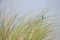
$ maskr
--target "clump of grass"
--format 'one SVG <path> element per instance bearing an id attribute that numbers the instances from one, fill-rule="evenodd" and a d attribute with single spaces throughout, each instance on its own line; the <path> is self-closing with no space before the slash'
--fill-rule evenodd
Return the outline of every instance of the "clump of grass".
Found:
<path id="1" fill-rule="evenodd" d="M 45 40 L 45 38 L 49 37 L 49 36 L 52 31 L 52 30 L 48 28 L 52 25 L 45 20 L 47 18 L 42 15 L 38 15 L 33 19 L 31 20 L 29 19 L 25 21 L 24 20 L 21 24 L 21 21 L 18 22 L 17 19 L 16 21 L 15 21 L 16 16 L 12 17 L 10 17 L 10 18 L 7 22 L 7 17 L 4 17 L 2 20 L 0 27 L 0 40 Z M 18 23 L 20 25 L 17 25 L 17 24 Z M 16 24 L 15 22 L 17 21 L 17 22 Z M 48 23 L 45 23 L 46 22 Z"/>

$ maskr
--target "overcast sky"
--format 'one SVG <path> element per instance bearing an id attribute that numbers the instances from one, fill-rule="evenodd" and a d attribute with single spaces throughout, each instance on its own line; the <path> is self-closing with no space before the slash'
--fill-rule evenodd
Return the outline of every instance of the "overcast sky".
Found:
<path id="1" fill-rule="evenodd" d="M 48 8 L 49 12 L 48 10 L 47 15 L 55 15 L 57 20 L 56 20 L 59 25 L 60 23 L 60 0 L 3 0 L 0 4 L 0 9 L 3 8 L 7 7 L 7 11 L 6 12 L 11 10 L 12 7 L 12 12 L 16 13 L 20 13 L 20 17 L 22 15 L 28 15 L 26 14 L 31 15 L 35 15 L 41 12 L 44 8 Z M 58 40 L 60 39 L 60 32 L 58 27 L 57 33 L 55 33 L 59 35 L 56 35 Z M 30 13 L 33 12 L 32 14 Z M 15 14 L 10 14 L 13 15 Z"/>

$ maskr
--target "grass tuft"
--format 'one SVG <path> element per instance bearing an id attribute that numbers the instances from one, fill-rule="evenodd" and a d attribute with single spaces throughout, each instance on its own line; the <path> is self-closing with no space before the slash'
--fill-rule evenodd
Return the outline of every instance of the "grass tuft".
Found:
<path id="1" fill-rule="evenodd" d="M 49 36 L 52 31 L 52 30 L 48 28 L 53 24 L 47 22 L 45 19 L 48 19 L 42 15 L 37 15 L 33 20 L 29 20 L 29 19 L 25 21 L 24 20 L 21 24 L 19 20 L 20 25 L 19 23 L 19 25 L 15 24 L 16 21 L 18 22 L 16 19 L 15 21 L 16 16 L 12 17 L 7 21 L 7 17 L 5 17 L 3 18 L 1 23 L 0 24 L 1 24 L 0 27 L 0 40 L 45 40 L 45 38 L 49 37 Z M 1 16 L 1 15 L 0 14 L 0 16 Z M 46 22 L 48 23 L 45 23 Z M 50 39 L 49 38 L 49 40 L 50 40 Z"/>

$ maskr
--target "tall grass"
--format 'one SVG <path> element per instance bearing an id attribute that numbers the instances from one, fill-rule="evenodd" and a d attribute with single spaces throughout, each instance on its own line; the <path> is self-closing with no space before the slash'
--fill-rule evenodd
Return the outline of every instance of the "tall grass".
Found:
<path id="1" fill-rule="evenodd" d="M 17 16 L 13 16 L 8 19 L 8 17 L 7 16 L 3 17 L 3 18 L 0 24 L 0 40 L 45 40 L 48 36 L 49 38 L 49 36 L 52 31 L 52 30 L 48 28 L 51 26 L 51 23 L 47 22 L 46 20 L 48 19 L 42 15 L 38 15 L 32 19 L 28 19 L 28 20 L 22 22 L 17 20 L 15 20 Z M 44 11 L 43 14 L 45 13 Z M 1 15 L 0 14 L 0 16 L 1 16 Z"/>

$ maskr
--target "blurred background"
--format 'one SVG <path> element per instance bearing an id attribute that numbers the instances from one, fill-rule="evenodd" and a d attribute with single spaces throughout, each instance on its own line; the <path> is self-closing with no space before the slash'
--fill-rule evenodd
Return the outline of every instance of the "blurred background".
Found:
<path id="1" fill-rule="evenodd" d="M 53 16 L 53 18 L 49 19 L 55 22 L 56 23 L 55 26 L 56 24 L 55 28 L 53 28 L 55 32 L 54 32 L 56 39 L 57 40 L 59 40 L 60 38 L 60 26 L 59 28 L 60 24 L 60 0 L 0 0 L 0 11 L 2 8 L 5 12 L 4 11 L 4 15 L 14 16 L 13 15 L 19 14 L 19 17 L 24 16 L 25 18 L 29 17 L 33 18 L 32 17 L 37 15 L 40 14 L 41 11 L 46 8 L 47 9 L 48 9 L 46 14 L 44 15 L 47 16 Z M 10 12 L 12 13 L 9 13 Z"/>

